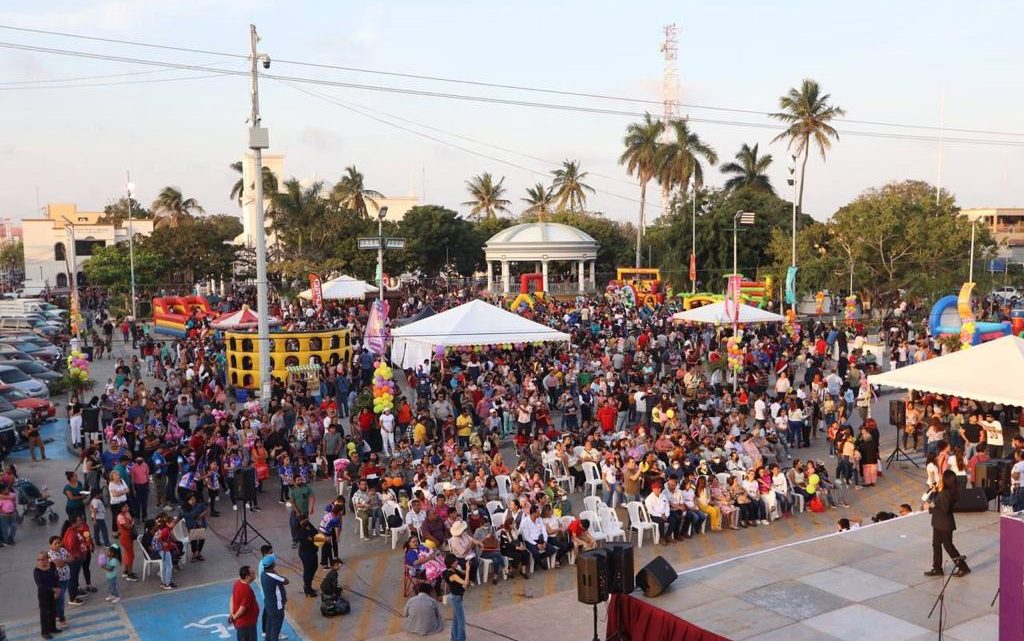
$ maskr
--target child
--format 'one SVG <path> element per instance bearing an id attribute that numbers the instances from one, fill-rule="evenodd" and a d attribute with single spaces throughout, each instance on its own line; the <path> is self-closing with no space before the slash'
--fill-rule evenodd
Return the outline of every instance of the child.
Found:
<path id="1" fill-rule="evenodd" d="M 103 502 L 102 497 L 102 491 L 98 489 L 93 489 L 90 497 L 89 506 L 90 515 L 93 522 L 93 538 L 96 545 L 110 546 L 111 544 L 106 522 L 106 507 Z"/>
<path id="2" fill-rule="evenodd" d="M 120 600 L 118 585 L 118 579 L 120 571 L 120 565 L 121 555 L 119 546 L 115 545 L 111 545 L 108 549 L 105 561 L 102 567 L 105 571 L 109 594 L 104 600 L 117 604 Z"/>

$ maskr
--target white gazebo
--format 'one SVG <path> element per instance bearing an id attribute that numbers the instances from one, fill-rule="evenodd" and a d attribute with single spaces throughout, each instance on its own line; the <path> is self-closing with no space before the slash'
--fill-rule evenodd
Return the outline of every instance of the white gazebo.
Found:
<path id="1" fill-rule="evenodd" d="M 546 222 L 537 222 L 516 225 L 501 231 L 489 239 L 485 245 L 485 257 L 487 266 L 488 290 L 492 293 L 510 294 L 515 288 L 511 281 L 511 263 L 519 263 L 533 266 L 533 271 L 542 274 L 543 291 L 555 293 L 582 293 L 596 289 L 596 263 L 598 242 L 585 232 L 565 224 Z M 575 287 L 560 287 L 552 290 L 548 280 L 550 263 L 567 263 L 576 277 Z M 497 283 L 494 278 L 494 263 L 500 263 L 501 282 Z M 586 272 L 589 263 L 589 278 Z"/>

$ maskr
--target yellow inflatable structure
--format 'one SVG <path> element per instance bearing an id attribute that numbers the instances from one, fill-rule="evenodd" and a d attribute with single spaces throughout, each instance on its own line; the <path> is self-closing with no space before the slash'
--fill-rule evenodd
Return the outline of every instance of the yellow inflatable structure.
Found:
<path id="1" fill-rule="evenodd" d="M 285 381 L 289 373 L 287 368 L 315 364 L 329 363 L 333 365 L 350 359 L 352 354 L 349 331 L 345 328 L 327 331 L 305 332 L 271 332 L 270 337 L 270 364 L 273 376 Z M 227 331 L 224 336 L 227 347 L 228 381 L 235 387 L 252 389 L 258 386 L 259 352 L 256 333 Z"/>
<path id="2" fill-rule="evenodd" d="M 509 305 L 510 312 L 519 309 L 520 305 L 525 304 L 532 309 L 535 305 L 537 301 L 543 300 L 544 292 L 542 291 L 537 291 L 532 294 L 524 293 L 519 294 Z"/>

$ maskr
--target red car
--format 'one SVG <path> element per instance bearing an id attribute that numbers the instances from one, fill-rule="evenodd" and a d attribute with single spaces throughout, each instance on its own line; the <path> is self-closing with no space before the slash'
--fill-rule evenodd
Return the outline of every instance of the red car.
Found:
<path id="1" fill-rule="evenodd" d="M 28 396 L 14 386 L 4 385 L 0 387 L 0 397 L 2 397 L 17 408 L 27 410 L 32 412 L 34 418 L 40 421 L 45 421 L 55 416 L 56 412 L 56 405 L 47 399 L 33 398 Z"/>

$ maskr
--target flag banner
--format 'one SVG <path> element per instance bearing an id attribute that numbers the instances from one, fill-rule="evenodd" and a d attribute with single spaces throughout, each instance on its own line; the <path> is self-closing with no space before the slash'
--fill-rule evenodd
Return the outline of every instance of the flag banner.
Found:
<path id="1" fill-rule="evenodd" d="M 690 255 L 689 268 L 689 278 L 691 282 L 695 282 L 697 277 L 696 262 L 696 258 L 695 254 L 691 253 Z"/>
<path id="2" fill-rule="evenodd" d="M 388 301 L 375 300 L 371 309 L 365 330 L 365 343 L 367 348 L 374 354 L 381 355 L 385 353 L 387 338 L 386 320 L 388 315 Z"/>
<path id="3" fill-rule="evenodd" d="M 317 312 L 323 311 L 323 295 L 321 278 L 315 273 L 310 273 L 308 277 L 310 282 L 311 296 L 312 303 Z"/>
<path id="4" fill-rule="evenodd" d="M 733 274 L 728 277 L 727 291 L 725 298 L 725 309 L 727 316 L 731 318 L 734 325 L 738 320 L 741 301 L 741 295 L 742 275 L 738 274 Z"/>
<path id="5" fill-rule="evenodd" d="M 787 304 L 792 305 L 796 303 L 795 283 L 797 271 L 797 267 L 793 266 L 790 266 L 787 271 L 785 283 L 785 300 Z"/>

